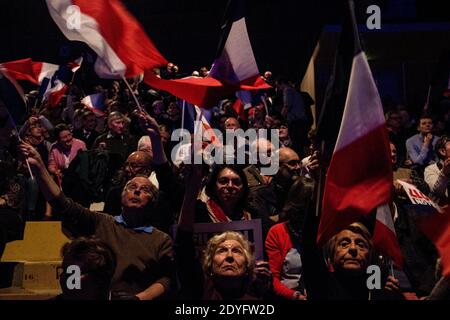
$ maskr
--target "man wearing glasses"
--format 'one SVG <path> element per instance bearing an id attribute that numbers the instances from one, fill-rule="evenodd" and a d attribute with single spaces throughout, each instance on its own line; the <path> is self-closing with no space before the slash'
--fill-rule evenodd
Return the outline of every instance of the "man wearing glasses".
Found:
<path id="1" fill-rule="evenodd" d="M 172 241 L 168 235 L 154 227 L 150 223 L 158 193 L 154 185 L 145 177 L 136 177 L 127 182 L 121 194 L 122 213 L 115 217 L 106 214 L 90 211 L 72 200 L 65 197 L 61 190 L 51 177 L 37 151 L 30 145 L 24 142 L 20 144 L 20 150 L 22 154 L 28 161 L 35 177 L 43 193 L 57 215 L 61 218 L 63 228 L 74 237 L 94 235 L 108 244 L 112 249 L 117 257 L 117 266 L 114 273 L 111 286 L 113 299 L 152 300 L 163 296 L 168 293 L 172 286 L 172 280 L 174 272 Z M 167 162 L 162 147 L 158 126 L 155 120 L 147 115 L 139 115 L 142 127 L 151 138 L 154 149 L 154 164 L 160 164 Z"/>

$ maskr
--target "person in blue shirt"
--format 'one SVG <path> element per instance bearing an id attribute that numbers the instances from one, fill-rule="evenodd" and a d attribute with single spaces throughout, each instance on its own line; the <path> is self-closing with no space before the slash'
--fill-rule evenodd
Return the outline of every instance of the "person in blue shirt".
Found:
<path id="1" fill-rule="evenodd" d="M 406 142 L 407 156 L 410 161 L 413 168 L 422 168 L 433 163 L 437 162 L 437 156 L 434 150 L 439 137 L 432 134 L 433 126 L 433 119 L 427 115 L 422 115 L 419 120 L 418 129 L 419 133 L 409 138 Z"/>

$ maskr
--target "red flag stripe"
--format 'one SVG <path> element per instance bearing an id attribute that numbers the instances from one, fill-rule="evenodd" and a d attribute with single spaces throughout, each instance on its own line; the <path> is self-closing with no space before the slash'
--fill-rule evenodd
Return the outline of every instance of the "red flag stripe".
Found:
<path id="1" fill-rule="evenodd" d="M 68 39 L 82 41 L 88 44 L 100 57 L 96 63 L 96 71 L 101 76 L 107 78 L 133 77 L 144 72 L 144 70 L 164 65 L 168 63 L 148 37 L 139 23 L 126 9 L 119 0 L 47 0 L 47 4 L 52 17 Z M 75 28 L 71 29 L 67 28 L 67 8 L 72 5 L 77 5 L 81 12 L 81 24 L 79 29 Z"/>
<path id="2" fill-rule="evenodd" d="M 338 232 L 364 215 L 368 214 L 379 205 L 389 202 L 392 182 L 392 175 L 388 140 L 381 103 L 365 54 L 361 52 L 354 57 L 343 118 L 338 138 L 328 171 L 325 185 L 322 208 L 322 214 L 318 234 L 318 243 L 322 245 Z"/>

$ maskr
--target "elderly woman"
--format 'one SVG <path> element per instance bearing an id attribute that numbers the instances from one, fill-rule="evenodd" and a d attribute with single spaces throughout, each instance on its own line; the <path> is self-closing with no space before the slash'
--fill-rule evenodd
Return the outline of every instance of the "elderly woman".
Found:
<path id="1" fill-rule="evenodd" d="M 367 283 L 368 278 L 371 274 L 367 274 L 367 268 L 376 262 L 374 258 L 375 254 L 371 235 L 367 228 L 361 222 L 355 222 L 346 227 L 331 238 L 326 244 L 324 248 L 325 263 L 322 255 L 316 255 L 316 261 L 311 255 L 311 239 L 304 241 L 303 251 L 304 263 L 304 272 L 306 287 L 308 298 L 319 299 L 342 300 L 400 300 L 404 299 L 400 292 L 399 283 L 397 279 L 392 276 L 387 276 L 387 278 L 380 277 L 381 285 L 381 289 L 369 289 Z M 306 234 L 306 226 L 304 230 Z"/>
<path id="2" fill-rule="evenodd" d="M 209 240 L 204 253 L 203 264 L 196 256 L 193 234 L 193 227 L 195 220 L 195 204 L 202 180 L 202 166 L 192 166 L 186 178 L 186 189 L 175 242 L 175 250 L 179 276 L 181 284 L 181 294 L 183 298 L 196 299 L 201 298 L 209 300 L 236 299 L 253 299 L 266 293 L 271 280 L 271 276 L 266 263 L 262 262 L 255 263 L 255 259 L 251 250 L 250 243 L 239 233 L 232 231 L 227 231 L 213 237 Z M 216 178 L 212 178 L 218 184 L 213 188 L 217 201 L 230 201 L 234 204 L 234 208 L 238 208 L 237 204 L 242 196 L 241 186 L 243 182 L 238 174 L 228 169 L 230 175 L 227 179 L 230 190 L 220 192 L 220 180 L 224 185 L 226 181 L 220 179 L 225 176 L 226 169 L 217 170 Z M 228 209 L 232 207 L 225 206 L 221 212 L 222 214 L 229 213 Z"/>

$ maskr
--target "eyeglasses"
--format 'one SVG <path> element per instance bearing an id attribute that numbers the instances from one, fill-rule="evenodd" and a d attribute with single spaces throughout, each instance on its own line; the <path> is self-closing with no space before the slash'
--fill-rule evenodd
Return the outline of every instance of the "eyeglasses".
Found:
<path id="1" fill-rule="evenodd" d="M 222 177 L 217 180 L 217 182 L 218 184 L 224 186 L 229 185 L 230 181 L 231 182 L 233 186 L 240 187 L 242 186 L 242 182 L 240 178 L 237 178 L 231 179 L 224 177 Z"/>
<path id="2" fill-rule="evenodd" d="M 147 194 L 153 194 L 153 189 L 148 185 L 138 185 L 134 183 L 130 183 L 125 186 L 125 190 L 128 192 L 133 192 L 140 191 Z"/>
<path id="3" fill-rule="evenodd" d="M 133 169 L 137 169 L 144 168 L 147 166 L 143 164 L 134 163 L 130 162 L 127 162 L 123 165 L 126 167 L 132 168 Z"/>
<path id="4" fill-rule="evenodd" d="M 301 166 L 301 160 L 291 160 L 286 162 L 282 163 L 285 164 L 286 164 L 290 166 Z"/>

